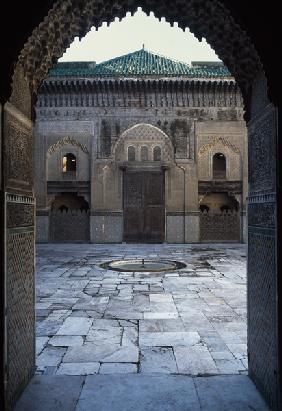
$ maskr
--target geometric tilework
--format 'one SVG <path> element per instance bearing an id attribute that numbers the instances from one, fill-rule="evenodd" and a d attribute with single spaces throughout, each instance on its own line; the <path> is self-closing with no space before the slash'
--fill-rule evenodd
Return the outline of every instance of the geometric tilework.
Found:
<path id="1" fill-rule="evenodd" d="M 35 362 L 35 312 L 34 289 L 34 230 L 33 227 L 30 231 L 7 234 L 7 333 L 8 395 L 8 402 L 12 404 L 15 398 L 21 390 L 27 384 L 33 373 Z"/>
<path id="2" fill-rule="evenodd" d="M 29 381 L 34 372 L 35 364 L 35 295 L 34 291 L 35 287 L 34 268 L 35 251 L 34 244 L 35 239 L 34 232 L 34 198 L 30 196 L 6 193 L 5 204 L 6 214 L 5 241 L 6 279 L 6 333 L 7 337 L 6 344 L 6 367 L 7 389 L 7 406 L 9 410 L 12 407 L 19 394 Z"/>
<path id="3" fill-rule="evenodd" d="M 277 339 L 276 326 L 277 322 L 276 301 L 276 255 L 275 251 L 276 243 L 274 229 L 272 235 L 263 233 L 260 229 L 249 227 L 248 250 L 248 293 L 249 297 L 248 306 L 248 339 L 249 361 L 249 373 L 257 385 L 261 390 L 271 406 L 275 406 L 277 395 Z"/>

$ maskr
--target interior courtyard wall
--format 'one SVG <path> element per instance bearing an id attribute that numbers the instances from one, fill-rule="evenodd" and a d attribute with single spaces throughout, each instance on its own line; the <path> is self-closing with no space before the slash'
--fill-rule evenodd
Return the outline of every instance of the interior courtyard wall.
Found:
<path id="1" fill-rule="evenodd" d="M 90 189 L 91 195 L 90 240 L 94 242 L 121 242 L 123 237 L 122 172 L 114 162 L 113 147 L 124 132 L 137 124 L 147 123 L 156 127 L 168 135 L 174 148 L 175 153 L 166 172 L 166 242 L 199 242 L 199 218 L 197 160 L 195 156 L 195 148 L 198 143 L 196 130 L 199 122 L 202 128 L 207 124 L 203 132 L 219 136 L 226 135 L 230 138 L 229 132 L 234 133 L 232 123 L 240 123 L 239 128 L 244 126 L 242 107 L 223 107 L 229 104 L 235 94 L 225 94 L 224 98 L 217 96 L 218 100 L 212 100 L 215 106 L 205 107 L 186 107 L 180 106 L 180 100 L 174 95 L 152 95 L 143 89 L 139 94 L 142 104 L 135 101 L 132 93 L 123 94 L 125 100 L 122 101 L 110 93 L 108 98 L 96 96 L 97 100 L 97 106 L 91 106 L 91 99 L 82 107 L 77 107 L 75 102 L 72 107 L 58 107 L 59 96 L 55 105 L 53 97 L 39 95 L 37 107 L 37 126 L 38 138 L 46 139 L 45 148 L 61 138 L 71 136 L 81 143 L 85 144 L 85 137 L 92 141 L 92 150 L 90 155 L 91 179 Z M 38 207 L 38 227 L 40 232 L 42 225 L 47 234 L 47 222 L 46 215 L 41 215 L 49 212 L 47 203 L 44 210 Z M 72 102 L 85 101 L 81 96 L 72 96 Z M 179 167 L 185 168 L 185 202 L 183 196 L 184 180 L 183 171 Z M 186 104 L 191 104 L 192 98 L 187 95 Z M 238 104 L 243 104 L 239 93 L 237 97 Z M 38 239 L 44 240 L 44 235 L 38 233 Z M 158 106 L 152 107 L 155 98 Z M 182 94 L 183 104 L 185 104 L 185 94 Z M 42 185 L 42 181 L 38 192 L 42 192 Z M 168 106 L 163 108 L 164 100 Z M 185 206 L 185 223 L 183 221 Z M 55 171 L 55 163 L 51 169 Z M 238 134 L 238 127 L 234 126 Z M 57 157 L 57 171 L 59 159 Z M 196 104 L 201 104 L 199 99 Z M 239 140 L 242 134 L 237 136 Z M 51 180 L 56 178 L 52 175 Z M 232 139 L 236 138 L 235 134 Z"/>

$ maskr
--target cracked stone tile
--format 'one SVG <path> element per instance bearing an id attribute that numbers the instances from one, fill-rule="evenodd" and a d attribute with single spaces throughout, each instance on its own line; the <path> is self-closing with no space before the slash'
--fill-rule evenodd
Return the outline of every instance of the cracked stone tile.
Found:
<path id="1" fill-rule="evenodd" d="M 197 345 L 192 347 L 180 347 L 178 346 L 174 347 L 174 353 L 176 360 L 179 373 L 184 374 L 193 375 L 216 374 L 218 371 L 215 362 L 210 354 L 208 350 L 205 346 Z"/>
<path id="2" fill-rule="evenodd" d="M 86 338 L 86 342 L 93 342 L 93 344 L 97 345 L 106 343 L 109 344 L 116 345 L 120 344 L 121 340 L 122 330 L 120 327 L 110 327 L 107 329 L 91 329 L 87 335 Z"/>
<path id="3" fill-rule="evenodd" d="M 166 319 L 177 318 L 179 317 L 178 312 L 145 312 L 144 315 L 144 319 Z"/>
<path id="4" fill-rule="evenodd" d="M 129 327 L 124 327 L 122 335 L 122 340 L 121 345 L 124 346 L 137 346 L 138 340 L 138 332 L 137 328 Z"/>
<path id="5" fill-rule="evenodd" d="M 36 355 L 39 355 L 45 346 L 46 346 L 49 339 L 49 337 L 44 336 L 42 337 L 36 337 Z"/>
<path id="6" fill-rule="evenodd" d="M 114 319 L 96 319 L 94 320 L 93 321 L 93 325 L 92 323 L 91 329 L 107 329 L 111 327 L 119 327 L 120 325 L 119 321 Z"/>
<path id="7" fill-rule="evenodd" d="M 154 302 L 157 303 L 159 302 L 164 303 L 162 302 L 169 303 L 173 303 L 173 299 L 171 294 L 167 294 L 163 293 L 165 294 L 150 294 L 149 296 L 150 302 Z"/>
<path id="8" fill-rule="evenodd" d="M 99 362 L 90 362 L 84 363 L 86 362 L 82 363 L 61 363 L 59 367 L 56 372 L 56 374 L 61 375 L 87 375 L 96 374 L 99 372 L 100 364 Z"/>
<path id="9" fill-rule="evenodd" d="M 49 319 L 45 320 L 44 320 L 39 323 L 37 323 L 36 330 L 36 335 L 39 336 L 48 336 L 53 335 L 58 331 L 61 326 L 63 322 L 62 320 L 57 321 L 47 320 Z"/>
<path id="10" fill-rule="evenodd" d="M 64 322 L 57 332 L 56 335 L 87 335 L 93 320 L 89 318 L 72 317 L 68 317 Z"/>
<path id="11" fill-rule="evenodd" d="M 234 360 L 234 358 L 233 354 L 229 351 L 223 351 L 219 352 L 214 351 L 210 352 L 210 353 L 214 360 Z"/>
<path id="12" fill-rule="evenodd" d="M 137 366 L 136 364 L 126 363 L 102 363 L 99 372 L 99 374 L 128 374 L 137 373 Z"/>
<path id="13" fill-rule="evenodd" d="M 65 348 L 51 347 L 46 347 L 42 352 L 37 358 L 36 364 L 39 366 L 57 366 L 62 360 L 63 355 L 67 352 Z"/>
<path id="14" fill-rule="evenodd" d="M 151 333 L 147 332 L 141 333 L 140 331 L 139 338 L 139 343 L 140 347 L 149 346 L 153 347 L 154 346 L 191 346 L 197 344 L 200 340 L 200 335 L 196 332 L 155 332 Z"/>
<path id="15" fill-rule="evenodd" d="M 56 335 L 51 338 L 50 339 L 48 342 L 49 345 L 61 347 L 76 346 L 82 346 L 84 341 L 82 337 L 80 336 L 75 335 L 73 336 L 58 336 Z"/>
<path id="16" fill-rule="evenodd" d="M 219 359 L 221 360 L 215 360 L 215 362 L 219 372 L 223 374 L 237 374 L 241 371 L 243 371 L 246 369 L 241 360 L 235 359 L 231 360 L 227 360 L 223 359 L 224 360 Z"/>
<path id="17" fill-rule="evenodd" d="M 139 328 L 140 332 L 157 332 L 178 331 L 186 331 L 184 328 L 184 324 L 180 318 L 175 318 L 177 319 L 148 319 L 140 320 L 139 324 Z"/>
<path id="18" fill-rule="evenodd" d="M 141 363 L 140 370 L 141 374 L 152 374 L 156 373 L 161 374 L 166 374 L 177 373 L 178 371 L 175 359 L 172 348 L 158 347 L 143 348 L 141 351 L 140 360 Z"/>
<path id="19" fill-rule="evenodd" d="M 107 344 L 101 345 L 95 345 L 91 343 L 86 343 L 81 347 L 69 347 L 63 359 L 63 362 L 103 362 L 110 362 L 133 363 L 137 363 L 139 359 L 139 351 L 137 347 L 121 347 L 118 345 L 111 345 Z"/>

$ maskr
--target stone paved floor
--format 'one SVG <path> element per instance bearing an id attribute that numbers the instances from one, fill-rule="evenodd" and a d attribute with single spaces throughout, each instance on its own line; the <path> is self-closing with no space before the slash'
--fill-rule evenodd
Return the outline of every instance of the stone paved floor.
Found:
<path id="1" fill-rule="evenodd" d="M 47 244 L 37 246 L 37 284 L 36 301 L 37 323 L 37 374 L 76 375 L 107 374 L 139 374 L 143 375 L 178 374 L 196 376 L 204 376 L 224 374 L 247 374 L 246 343 L 247 339 L 246 320 L 246 246 L 241 244 L 153 245 L 96 245 L 92 244 L 70 245 Z M 119 272 L 102 269 L 99 265 L 105 261 L 135 257 L 142 258 L 165 258 L 185 262 L 187 267 L 178 271 L 161 273 Z"/>
<path id="2" fill-rule="evenodd" d="M 249 377 L 244 375 L 235 375 L 203 377 L 193 377 L 185 375 L 145 375 L 113 374 L 107 375 L 71 376 L 67 375 L 38 375 L 33 378 L 15 406 L 14 411 L 252 411 L 270 411 Z"/>

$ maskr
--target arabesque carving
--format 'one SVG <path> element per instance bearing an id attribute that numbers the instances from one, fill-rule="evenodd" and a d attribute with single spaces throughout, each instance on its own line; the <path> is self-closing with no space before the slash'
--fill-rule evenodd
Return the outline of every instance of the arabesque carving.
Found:
<path id="1" fill-rule="evenodd" d="M 240 151 L 238 147 L 233 144 L 227 139 L 223 137 L 214 137 L 212 141 L 209 143 L 204 145 L 200 148 L 198 152 L 198 156 L 201 156 L 212 150 L 215 146 L 222 145 L 231 149 L 234 153 L 239 154 L 240 154 Z"/>
<path id="2" fill-rule="evenodd" d="M 86 146 L 82 144 L 75 139 L 70 137 L 71 136 L 68 136 L 61 139 L 54 144 L 50 146 L 47 152 L 50 155 L 54 153 L 54 152 L 65 145 L 71 145 L 75 147 L 77 147 L 87 154 L 89 154 L 89 152 Z"/>

